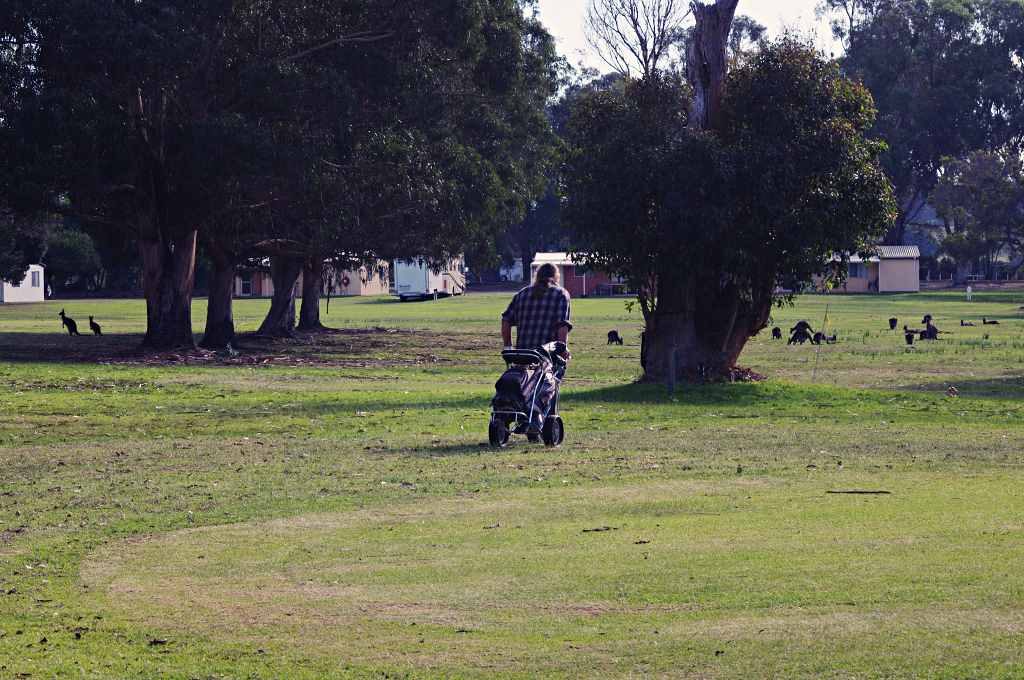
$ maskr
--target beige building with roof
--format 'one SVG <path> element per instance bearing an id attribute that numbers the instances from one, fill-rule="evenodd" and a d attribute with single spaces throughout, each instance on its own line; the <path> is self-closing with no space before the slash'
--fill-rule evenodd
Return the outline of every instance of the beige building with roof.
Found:
<path id="1" fill-rule="evenodd" d="M 907 293 L 920 291 L 920 249 L 916 246 L 877 246 L 877 255 L 865 259 L 858 256 L 852 256 L 849 261 L 848 277 L 841 290 L 851 293 Z"/>

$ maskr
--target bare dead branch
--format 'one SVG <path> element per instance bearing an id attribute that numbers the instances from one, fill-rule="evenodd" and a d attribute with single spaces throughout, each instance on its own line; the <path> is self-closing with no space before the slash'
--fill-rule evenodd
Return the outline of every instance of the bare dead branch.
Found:
<path id="1" fill-rule="evenodd" d="M 691 14 L 691 10 L 686 0 L 589 0 L 586 16 L 587 39 L 597 54 L 610 68 L 628 77 L 646 77 L 656 71 L 677 43 L 678 36 L 684 24 Z"/>

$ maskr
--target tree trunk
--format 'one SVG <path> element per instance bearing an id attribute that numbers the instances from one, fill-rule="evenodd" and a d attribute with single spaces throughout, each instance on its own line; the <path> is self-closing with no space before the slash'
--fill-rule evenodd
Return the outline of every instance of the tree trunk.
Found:
<path id="1" fill-rule="evenodd" d="M 233 305 L 235 270 L 235 263 L 229 254 L 215 246 L 210 246 L 209 252 L 212 265 L 210 275 L 206 327 L 201 346 L 207 349 L 224 349 L 235 339 L 235 329 L 233 321 Z"/>
<path id="2" fill-rule="evenodd" d="M 969 279 L 969 276 L 972 272 L 972 267 L 970 262 L 966 262 L 957 261 L 954 276 L 954 284 L 957 286 L 966 285 Z"/>
<path id="3" fill-rule="evenodd" d="M 752 302 L 741 303 L 738 292 L 707 290 L 691 282 L 689 286 L 676 288 L 683 291 L 679 304 L 667 304 L 651 316 L 645 336 L 645 380 L 664 382 L 672 375 L 671 368 L 675 367 L 675 381 L 694 381 L 717 380 L 729 377 L 749 339 L 766 326 L 771 310 L 771 288 Z"/>
<path id="4" fill-rule="evenodd" d="M 275 337 L 293 337 L 295 328 L 295 304 L 294 287 L 302 268 L 302 261 L 296 258 L 283 256 L 273 256 L 271 260 L 271 275 L 274 287 L 274 293 L 270 309 L 258 331 L 259 335 Z"/>
<path id="5" fill-rule="evenodd" d="M 656 304 L 647 321 L 645 340 L 645 377 L 649 380 L 666 380 L 670 377 L 681 380 L 699 380 L 716 378 L 729 374 L 752 331 L 752 326 L 760 315 L 741 315 L 738 292 L 730 297 L 717 290 L 705 290 L 710 286 L 718 287 L 719 277 L 706 274 L 680 277 L 679 272 L 662 272 L 657 281 Z M 695 27 L 688 57 L 687 74 L 693 93 L 689 124 L 693 129 L 702 130 L 714 127 L 721 105 L 728 65 L 727 45 L 738 0 L 715 0 L 714 4 L 693 3 Z"/>
<path id="6" fill-rule="evenodd" d="M 698 2 L 693 3 L 695 24 L 692 41 L 689 48 L 687 68 L 687 77 L 693 89 L 693 98 L 691 106 L 689 126 L 698 129 L 708 129 L 714 127 L 723 96 L 728 64 L 727 53 L 728 39 L 739 0 L 716 0 L 714 4 L 708 6 Z"/>
<path id="7" fill-rule="evenodd" d="M 896 220 L 886 233 L 883 239 L 883 245 L 904 245 L 909 215 L 902 210 L 898 214 Z"/>
<path id="8" fill-rule="evenodd" d="M 312 332 L 320 332 L 326 330 L 320 319 L 320 300 L 324 262 L 321 258 L 315 257 L 308 260 L 303 267 L 302 296 L 298 327 L 299 331 Z"/>
<path id="9" fill-rule="evenodd" d="M 195 347 L 191 319 L 191 306 L 195 275 L 197 230 L 186 231 L 182 238 L 160 240 L 140 239 L 139 245 L 143 268 L 143 284 L 147 307 L 147 329 L 143 344 L 146 348 L 159 350 Z"/>
<path id="10" fill-rule="evenodd" d="M 536 253 L 533 250 L 533 244 L 531 239 L 524 237 L 521 241 L 520 246 L 522 261 L 522 282 L 529 284 L 531 281 L 531 269 L 532 259 Z"/>

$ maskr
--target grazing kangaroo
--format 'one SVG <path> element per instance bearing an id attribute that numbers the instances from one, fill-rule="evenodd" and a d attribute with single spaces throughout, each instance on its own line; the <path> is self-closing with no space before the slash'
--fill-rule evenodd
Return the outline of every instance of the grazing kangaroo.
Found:
<path id="1" fill-rule="evenodd" d="M 972 322 L 966 322 L 962 319 L 960 322 L 961 327 L 973 327 L 976 325 Z"/>
<path id="2" fill-rule="evenodd" d="M 610 330 L 607 335 L 607 344 L 609 345 L 616 344 L 622 346 L 624 342 L 617 330 Z"/>
<path id="3" fill-rule="evenodd" d="M 802 345 L 808 341 L 813 341 L 814 332 L 809 323 L 804 320 L 800 320 L 794 327 L 790 329 L 791 336 L 787 344 L 792 345 L 798 343 Z"/>
<path id="4" fill-rule="evenodd" d="M 774 327 L 772 331 L 772 336 L 773 340 L 781 340 L 783 337 L 782 329 L 779 327 Z"/>
<path id="5" fill-rule="evenodd" d="M 66 327 L 70 336 L 80 336 L 76 322 L 65 314 L 65 310 L 63 308 L 58 315 L 61 318 L 63 326 Z"/>
<path id="6" fill-rule="evenodd" d="M 89 326 L 93 333 L 97 336 L 102 336 L 102 329 L 100 325 L 94 321 L 94 317 L 89 315 Z"/>
<path id="7" fill-rule="evenodd" d="M 988 320 L 987 318 L 983 317 L 983 325 L 1000 325 L 1000 322 L 997 320 Z"/>

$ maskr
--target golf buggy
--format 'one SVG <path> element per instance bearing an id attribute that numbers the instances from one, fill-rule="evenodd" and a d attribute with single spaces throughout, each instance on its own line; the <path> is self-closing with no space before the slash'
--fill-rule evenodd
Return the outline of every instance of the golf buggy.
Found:
<path id="1" fill-rule="evenodd" d="M 502 351 L 502 357 L 506 363 L 507 369 L 496 384 L 496 395 L 492 401 L 492 410 L 489 427 L 489 442 L 492 447 L 500 448 L 506 446 L 513 435 L 526 435 L 531 442 L 540 441 L 551 447 L 559 446 L 564 439 L 564 424 L 558 413 L 559 388 L 566 369 L 566 361 L 562 354 L 565 349 L 564 343 L 549 343 L 541 348 L 528 350 L 515 349 Z"/>

